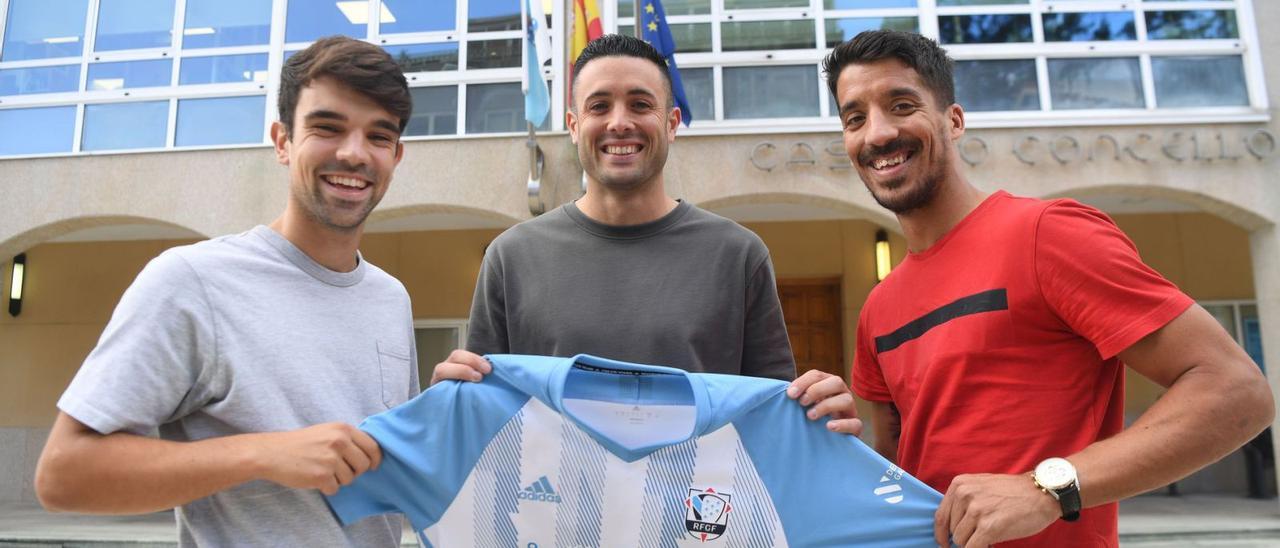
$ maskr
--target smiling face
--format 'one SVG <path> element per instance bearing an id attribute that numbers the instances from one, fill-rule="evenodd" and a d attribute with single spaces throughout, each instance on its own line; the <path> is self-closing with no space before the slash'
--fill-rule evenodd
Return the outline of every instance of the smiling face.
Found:
<path id="1" fill-rule="evenodd" d="M 399 119 L 368 98 L 330 78 L 322 77 L 314 80 L 301 90 L 294 115 L 294 127 L 288 132 L 278 121 L 272 129 L 278 161 L 290 168 L 290 195 L 287 213 L 301 213 L 304 221 L 325 229 L 348 232 L 358 229 L 386 192 L 394 169 L 402 157 L 403 147 L 399 140 Z"/>
<path id="2" fill-rule="evenodd" d="M 917 72 L 898 59 L 890 58 L 863 64 L 850 64 L 841 70 L 836 86 L 846 152 L 864 183 L 878 203 L 896 214 L 904 214 L 928 205 L 937 193 L 940 186 L 947 183 L 956 173 L 953 168 L 954 144 L 964 133 L 963 111 L 957 104 L 941 105 L 925 85 Z"/>
<path id="3" fill-rule="evenodd" d="M 667 84 L 659 68 L 647 59 L 623 56 L 595 58 L 574 78 L 574 109 L 566 116 L 572 138 L 578 149 L 579 159 L 589 178 L 608 189 L 625 191 L 641 188 L 660 178 L 667 157 L 668 147 L 675 137 L 676 128 L 680 122 L 679 109 L 671 108 Z"/>

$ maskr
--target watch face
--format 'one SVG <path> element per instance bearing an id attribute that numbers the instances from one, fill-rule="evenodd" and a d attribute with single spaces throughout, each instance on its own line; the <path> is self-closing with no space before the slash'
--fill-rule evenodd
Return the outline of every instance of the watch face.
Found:
<path id="1" fill-rule="evenodd" d="M 1075 481 L 1076 475 L 1075 469 L 1067 460 L 1060 458 L 1051 458 L 1039 463 L 1034 472 L 1037 482 L 1047 489 L 1054 490 L 1065 488 Z"/>

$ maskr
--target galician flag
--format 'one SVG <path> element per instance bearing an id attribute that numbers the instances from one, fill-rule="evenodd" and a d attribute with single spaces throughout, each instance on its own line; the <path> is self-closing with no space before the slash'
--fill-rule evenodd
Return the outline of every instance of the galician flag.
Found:
<path id="1" fill-rule="evenodd" d="M 545 63 L 551 59 L 551 39 L 546 27 L 546 17 L 542 0 L 522 0 L 525 15 L 525 49 L 523 61 L 525 68 L 522 77 L 522 91 L 525 97 L 525 119 L 536 127 L 542 125 L 550 110 L 549 92 L 541 70 Z"/>

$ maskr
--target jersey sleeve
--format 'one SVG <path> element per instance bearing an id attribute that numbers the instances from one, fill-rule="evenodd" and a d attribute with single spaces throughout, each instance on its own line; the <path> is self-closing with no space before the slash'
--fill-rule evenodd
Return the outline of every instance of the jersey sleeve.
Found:
<path id="1" fill-rule="evenodd" d="M 804 408 L 782 394 L 761 404 L 733 424 L 776 511 L 789 546 L 933 546 L 933 518 L 943 495 L 907 474 L 853 436 L 828 431 L 823 421 L 809 421 L 804 415 Z M 815 471 L 824 471 L 821 485 L 814 485 Z"/>
<path id="2" fill-rule="evenodd" d="M 159 425 L 176 420 L 210 401 L 210 378 L 216 374 L 216 337 L 212 309 L 196 272 L 178 252 L 168 251 L 152 260 L 124 293 L 96 346 L 87 358 L 58 402 L 58 409 L 101 434 L 124 431 L 142 435 L 152 434 Z"/>
<path id="3" fill-rule="evenodd" d="M 501 242 L 494 242 L 485 254 L 478 277 L 472 303 L 468 326 L 467 350 L 480 355 L 509 353 L 510 347 L 507 327 L 505 288 L 503 279 L 499 248 Z"/>
<path id="4" fill-rule="evenodd" d="M 1036 227 L 1034 267 L 1041 292 L 1048 305 L 1069 328 L 1094 344 L 1104 359 L 1110 359 L 1175 318 L 1194 302 L 1170 282 L 1141 261 L 1135 246 L 1103 212 L 1073 201 L 1063 200 L 1050 204 L 1041 215 Z"/>
<path id="5" fill-rule="evenodd" d="M 438 522 L 461 489 L 489 442 L 528 400 L 529 396 L 515 390 L 492 373 L 480 384 L 455 381 L 440 382 L 412 400 L 393 409 L 367 419 L 359 426 L 379 443 L 383 456 L 380 466 L 360 476 L 326 500 L 337 518 L 345 526 L 369 516 L 393 512 L 405 513 L 417 533 Z"/>
<path id="6" fill-rule="evenodd" d="M 752 274 L 747 286 L 742 373 L 749 376 L 769 378 L 790 381 L 796 377 L 796 369 L 779 298 L 771 261 L 766 253 L 762 261 Z"/>
<path id="7" fill-rule="evenodd" d="M 892 395 L 884 378 L 874 351 L 867 319 L 869 307 L 865 305 L 860 314 L 855 340 L 855 359 L 851 372 L 851 388 L 859 396 L 866 400 L 874 402 L 892 402 Z"/>

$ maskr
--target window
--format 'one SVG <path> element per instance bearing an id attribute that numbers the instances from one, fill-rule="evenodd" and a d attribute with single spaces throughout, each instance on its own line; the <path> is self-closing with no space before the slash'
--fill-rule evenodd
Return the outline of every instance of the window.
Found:
<path id="1" fill-rule="evenodd" d="M 0 70 L 0 96 L 7 95 L 17 95 L 76 91 L 79 85 L 80 65 L 76 64 Z"/>
<path id="2" fill-rule="evenodd" d="M 174 14 L 174 0 L 100 0 L 94 49 L 98 52 L 120 50 L 167 47 L 171 46 Z"/>
<path id="3" fill-rule="evenodd" d="M 1043 26 L 1046 41 L 1115 41 L 1136 39 L 1136 26 L 1132 12 L 1075 12 L 1073 13 L 1055 13 L 1043 15 Z"/>
<path id="4" fill-rule="evenodd" d="M 1153 57 L 1152 62 L 1157 104 L 1163 108 L 1172 108 L 1210 106 L 1244 106 L 1248 104 L 1242 60 L 1236 56 L 1208 56 L 1172 57 Z"/>
<path id="5" fill-rule="evenodd" d="M 435 44 L 419 44 L 396 46 L 388 46 L 384 48 L 397 62 L 405 73 L 458 70 L 459 66 L 459 45 L 455 43 L 437 43 Z"/>
<path id="6" fill-rule="evenodd" d="M 85 105 L 84 122 L 81 144 L 81 150 L 89 151 L 158 148 L 165 147 L 169 101 L 149 101 L 141 102 L 95 104 Z"/>
<path id="7" fill-rule="evenodd" d="M 309 42 L 328 35 L 344 35 L 357 38 L 366 38 L 369 18 L 368 3 L 363 0 L 340 1 L 326 0 L 289 0 L 286 18 L 285 42 Z"/>
<path id="8" fill-rule="evenodd" d="M 242 55 L 187 57 L 182 60 L 178 82 L 182 85 L 245 82 L 265 83 L 267 79 L 267 54 L 244 54 Z"/>
<path id="9" fill-rule="evenodd" d="M 256 45 L 265 45 L 269 42 L 272 0 L 187 0 L 182 44 L 185 49 Z"/>
<path id="10" fill-rule="evenodd" d="M 456 4 L 445 1 L 399 0 L 383 0 L 380 12 L 380 30 L 381 34 L 424 32 L 454 30 L 456 17 Z"/>
<path id="11" fill-rule="evenodd" d="M 0 110 L 0 128 L 27 128 L 33 131 L 0 131 L 0 155 L 16 155 L 70 152 L 72 148 L 76 116 L 76 106 L 62 106 L 56 107 Z"/>
<path id="12" fill-rule="evenodd" d="M 503 31 L 512 30 L 519 31 L 521 27 L 520 19 L 521 11 L 519 0 L 469 0 L 468 5 L 468 31 L 473 32 Z"/>
<path id="13" fill-rule="evenodd" d="M 175 146 L 225 145 L 261 143 L 264 139 L 265 96 L 194 99 L 178 100 L 177 122 Z"/>
<path id="14" fill-rule="evenodd" d="M 499 84 L 479 84 L 467 86 L 466 133 L 494 133 L 523 131 L 527 128 L 524 116 L 524 100 L 519 84 L 497 83 Z"/>
<path id="15" fill-rule="evenodd" d="M 738 67 L 724 68 L 725 105 L 725 119 L 799 117 L 817 116 L 819 112 L 818 77 L 815 67 L 808 65 L 798 66 Z"/>
<path id="16" fill-rule="evenodd" d="M 1090 58 L 1086 59 L 1052 59 L 1048 62 L 1052 100 L 1055 108 L 1068 109 L 1141 108 L 1144 102 L 1138 58 Z"/>
<path id="17" fill-rule="evenodd" d="M 467 320 L 463 319 L 455 320 L 415 320 L 414 325 L 415 345 L 418 361 L 417 367 L 421 386 L 425 391 L 433 373 L 435 365 L 444 361 L 454 349 L 462 348 L 465 344 L 467 337 Z"/>
<path id="18" fill-rule="evenodd" d="M 89 0 L 10 0 L 0 61 L 17 61 L 77 56 L 83 53 L 85 22 Z"/>
<path id="19" fill-rule="evenodd" d="M 458 90 L 457 86 L 436 86 L 412 88 L 413 104 L 413 112 L 405 131 L 405 136 L 424 135 L 449 135 L 457 133 L 457 120 Z"/>
<path id="20" fill-rule="evenodd" d="M 172 60 L 154 60 L 97 63 L 89 65 L 86 91 L 101 90 L 112 90 L 145 87 L 168 86 L 171 80 Z"/>
<path id="21" fill-rule="evenodd" d="M 1244 349 L 1257 365 L 1265 370 L 1265 365 L 1262 353 L 1263 349 L 1257 306 L 1254 301 L 1214 301 L 1200 303 Z"/>
<path id="22" fill-rule="evenodd" d="M 957 102 L 963 106 L 966 112 L 1040 110 L 1040 103 L 1036 77 L 1036 65 L 1034 60 L 1021 59 L 1017 60 L 956 61 L 954 75 Z"/>

